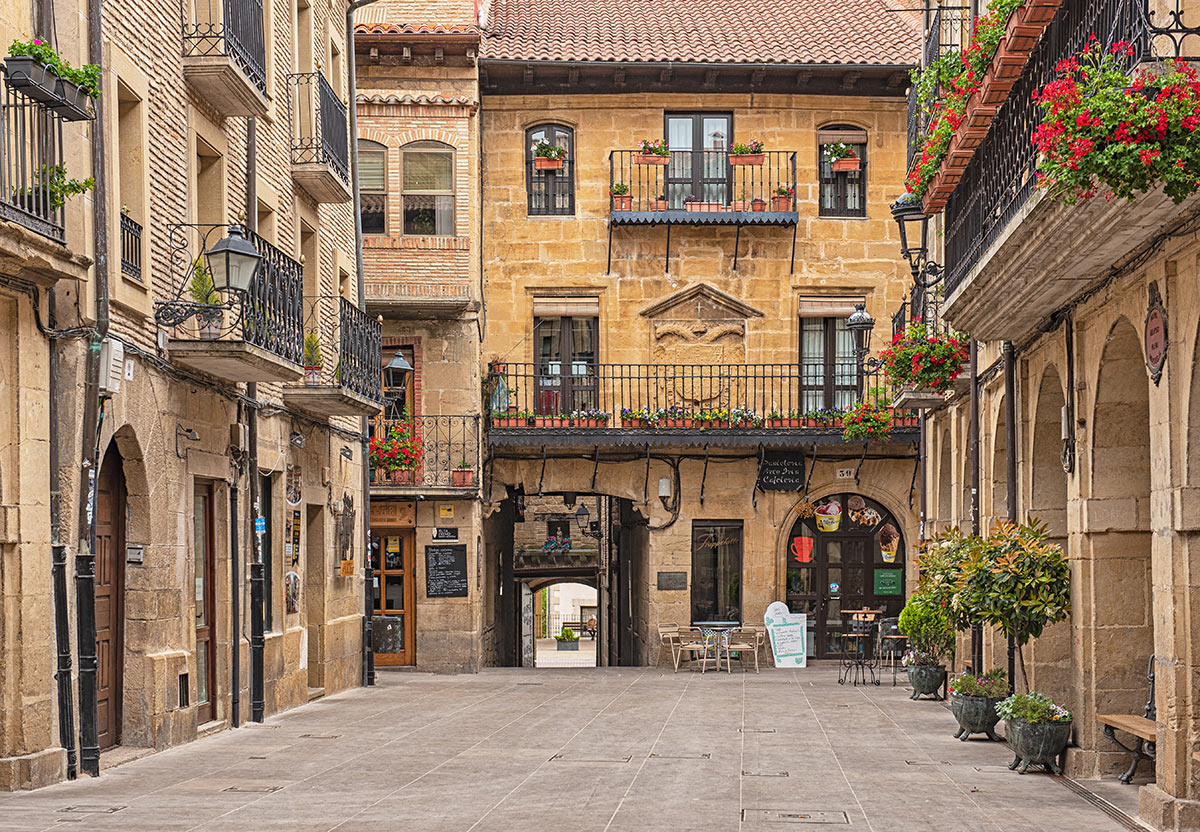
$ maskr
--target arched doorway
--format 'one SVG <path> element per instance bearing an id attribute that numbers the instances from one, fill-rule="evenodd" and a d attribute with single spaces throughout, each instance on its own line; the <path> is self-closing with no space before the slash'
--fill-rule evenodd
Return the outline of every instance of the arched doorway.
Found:
<path id="1" fill-rule="evenodd" d="M 807 614 L 810 620 L 808 653 L 818 659 L 840 654 L 843 623 L 842 609 L 883 609 L 885 617 L 897 616 L 904 603 L 905 548 L 899 522 L 880 504 L 860 494 L 839 493 L 824 497 L 802 510 L 786 540 L 786 599 L 791 612 Z"/>
<path id="2" fill-rule="evenodd" d="M 97 666 L 97 707 L 99 748 L 104 749 L 117 745 L 121 736 L 124 650 L 124 574 L 126 531 L 126 491 L 122 456 L 113 442 L 105 455 L 96 484 L 95 607 Z"/>
<path id="3" fill-rule="evenodd" d="M 533 667 L 541 668 L 551 667 L 562 668 L 594 667 L 599 664 L 599 636 L 601 612 L 596 581 L 588 578 L 565 579 L 549 578 L 522 582 L 521 598 L 532 604 L 532 631 L 530 635 L 535 643 Z M 523 610 L 522 631 L 528 626 Z M 565 638 L 569 629 L 575 638 Z"/>

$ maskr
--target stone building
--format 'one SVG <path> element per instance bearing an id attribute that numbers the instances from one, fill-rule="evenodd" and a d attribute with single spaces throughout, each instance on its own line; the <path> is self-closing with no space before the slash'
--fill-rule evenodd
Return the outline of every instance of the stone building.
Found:
<path id="1" fill-rule="evenodd" d="M 1153 780 L 1139 790 L 1141 819 L 1156 829 L 1200 829 L 1200 706 L 1197 699 L 1197 601 L 1200 597 L 1196 529 L 1198 330 L 1196 196 L 1177 206 L 1157 188 L 1131 201 L 1097 198 L 1066 206 L 1036 187 L 1028 172 L 1035 163 L 1033 93 L 1049 81 L 1057 60 L 1080 52 L 1094 31 L 1106 46 L 1119 40 L 1134 43 L 1137 62 L 1194 54 L 1200 10 L 1194 3 L 1063 0 L 1041 38 L 1032 44 L 1020 75 L 965 168 L 925 205 L 945 239 L 933 258 L 946 269 L 941 310 L 947 322 L 978 340 L 978 425 L 972 430 L 969 389 L 927 414 L 927 509 L 931 531 L 972 525 L 974 504 L 982 531 L 1009 517 L 1042 520 L 1071 563 L 1071 619 L 1055 626 L 1024 651 L 1030 686 L 1063 702 L 1074 714 L 1073 742 L 1067 753 L 1069 776 L 1109 778 L 1130 767 L 1130 757 L 1104 735 L 1099 714 L 1147 715 L 1157 723 Z M 985 666 L 1005 665 L 1003 640 L 985 637 Z M 972 437 L 978 437 L 978 471 L 972 469 Z M 1118 731 L 1117 740 L 1132 746 L 1136 739 Z"/>
<path id="2" fill-rule="evenodd" d="M 4 193 L 0 195 L 0 353 L 4 355 L 0 551 L 0 788 L 30 788 L 97 768 L 99 754 L 117 746 L 161 749 L 361 683 L 363 630 L 363 418 L 379 408 L 379 324 L 358 307 L 348 136 L 347 3 L 317 5 L 304 0 L 203 0 L 188 4 L 112 0 L 89 32 L 94 9 L 86 3 L 8 4 L 0 30 L 6 42 L 37 36 L 58 47 L 66 61 L 101 65 L 101 97 L 85 112 L 70 112 L 53 92 L 39 104 L 10 65 L 3 88 Z M 245 291 L 222 291 L 218 243 L 236 243 L 239 228 L 260 263 Z M 94 188 L 68 199 L 62 212 L 38 174 L 63 163 L 67 178 L 94 178 Z M 252 604 L 251 566 L 261 551 L 264 601 Z"/>
<path id="3" fill-rule="evenodd" d="M 886 10 L 879 2 L 742 4 L 516 1 L 416 3 L 393 1 L 364 8 L 355 38 L 368 306 L 384 316 L 384 362 L 398 360 L 392 419 L 420 426 L 423 459 L 411 470 L 375 474 L 371 518 L 394 517 L 415 557 L 400 566 L 415 591 L 372 625 L 377 637 L 403 625 L 405 641 L 389 660 L 431 668 L 522 664 L 532 612 L 531 582 L 566 579 L 547 568 L 530 577 L 516 549 L 541 500 L 590 509 L 583 529 L 596 535 L 604 665 L 662 662 L 657 627 L 701 620 L 758 622 L 769 602 L 783 599 L 812 616 L 813 653 L 828 656 L 844 623 L 840 609 L 878 603 L 896 615 L 906 593 L 906 556 L 917 539 L 915 416 L 900 410 L 888 442 L 844 442 L 841 426 L 804 415 L 874 400 L 877 374 L 859 369 L 867 344 L 846 325 L 857 304 L 883 322 L 901 305 L 909 281 L 887 205 L 905 166 L 905 89 L 919 50 L 920 15 Z M 466 579 L 457 598 L 430 584 L 430 546 L 435 558 L 459 559 Z M 665 160 L 635 158 L 642 139 L 670 142 Z M 730 159 L 732 145 L 763 141 L 761 157 Z M 858 162 L 834 166 L 826 150 L 845 144 Z M 438 545 L 442 535 L 466 548 L 454 554 Z M 452 467 L 463 461 L 473 472 L 454 481 Z M 538 160 L 538 143 L 564 150 Z"/>

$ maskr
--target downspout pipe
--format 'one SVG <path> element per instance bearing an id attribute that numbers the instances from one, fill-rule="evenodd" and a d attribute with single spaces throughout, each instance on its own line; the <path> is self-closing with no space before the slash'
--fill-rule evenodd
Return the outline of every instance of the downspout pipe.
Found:
<path id="1" fill-rule="evenodd" d="M 968 420 L 968 464 L 970 468 L 970 522 L 971 534 L 977 537 L 981 534 L 979 503 L 980 476 L 979 471 L 979 400 L 978 377 L 978 342 L 972 337 L 969 346 L 969 382 L 970 386 Z M 972 670 L 976 673 L 983 673 L 983 639 L 982 626 L 977 623 L 972 625 L 971 635 L 972 647 Z"/>
<path id="2" fill-rule="evenodd" d="M 264 567 L 261 539 L 254 530 L 254 521 L 260 513 L 259 472 L 257 451 L 258 433 L 257 384 L 251 381 L 247 385 L 247 397 L 251 402 L 244 411 L 247 434 L 246 472 L 248 479 L 248 495 L 247 506 L 253 551 L 251 558 L 249 587 L 250 601 L 250 721 L 262 723 L 265 713 L 265 660 L 264 608 L 265 592 Z M 245 224 L 252 231 L 257 232 L 257 199 L 256 188 L 257 166 L 257 119 L 251 116 L 247 121 L 246 151 L 247 159 L 245 205 Z M 240 658 L 241 633 L 234 627 L 235 657 Z"/>
<path id="3" fill-rule="evenodd" d="M 95 531 L 95 493 L 101 412 L 99 383 L 101 343 L 109 331 L 109 263 L 108 194 L 106 169 L 105 106 L 99 106 L 91 128 L 91 163 L 94 182 L 93 211 L 95 241 L 93 274 L 96 324 L 87 344 L 84 385 L 84 407 L 81 436 L 81 456 L 77 547 L 75 559 L 76 598 L 81 769 L 92 776 L 99 776 L 97 675 L 98 671 L 95 610 L 95 559 L 93 542 Z M 100 67 L 103 78 L 102 0 L 88 0 L 88 48 L 90 62 Z"/>
<path id="4" fill-rule="evenodd" d="M 346 7 L 346 34 L 347 51 L 350 57 L 348 64 L 348 85 L 350 93 L 349 112 L 349 147 L 351 167 L 356 275 L 359 308 L 365 310 L 365 273 L 362 244 L 361 197 L 359 174 L 359 157 L 357 145 L 357 57 L 355 45 L 354 14 L 356 10 L 372 3 L 377 0 L 354 0 Z M 362 635 L 362 686 L 375 685 L 374 649 L 373 644 L 374 579 L 371 557 L 369 449 L 368 445 L 369 419 L 364 416 L 359 423 L 363 438 L 360 451 L 362 498 L 362 517 L 364 580 L 364 609 Z"/>
<path id="5" fill-rule="evenodd" d="M 1006 455 L 1006 493 L 1007 521 L 1013 524 L 1017 523 L 1018 513 L 1017 499 L 1018 493 L 1017 470 L 1017 404 L 1016 356 L 1012 342 L 1006 341 L 1003 346 L 1005 393 Z M 1010 694 L 1015 690 L 1016 645 L 1014 637 L 1009 635 L 1007 645 L 1007 653 L 1009 688 Z"/>

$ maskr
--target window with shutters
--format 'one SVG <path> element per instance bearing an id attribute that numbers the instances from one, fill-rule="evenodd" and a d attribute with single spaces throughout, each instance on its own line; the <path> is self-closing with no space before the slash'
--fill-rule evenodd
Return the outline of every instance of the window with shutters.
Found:
<path id="1" fill-rule="evenodd" d="M 867 132 L 862 129 L 846 125 L 835 125 L 818 130 L 818 167 L 820 183 L 819 215 L 823 217 L 866 217 Z M 849 145 L 854 151 L 860 161 L 859 169 L 847 171 L 834 171 L 831 163 L 826 157 L 826 147 L 839 142 Z"/>
<path id="2" fill-rule="evenodd" d="M 368 140 L 359 140 L 358 144 L 362 234 L 386 235 L 387 150 L 384 145 Z"/>
<path id="3" fill-rule="evenodd" d="M 433 141 L 420 141 L 404 146 L 401 150 L 402 196 L 403 204 L 403 235 L 454 236 L 454 150 L 448 145 Z"/>

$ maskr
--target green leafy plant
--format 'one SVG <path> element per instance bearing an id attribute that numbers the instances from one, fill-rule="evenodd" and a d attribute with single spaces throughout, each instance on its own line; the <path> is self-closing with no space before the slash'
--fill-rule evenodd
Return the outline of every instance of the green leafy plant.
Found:
<path id="1" fill-rule="evenodd" d="M 949 691 L 958 696 L 992 698 L 1005 697 L 1008 693 L 1008 683 L 1005 669 L 997 668 L 980 676 L 969 673 L 965 673 L 952 677 L 949 682 Z"/>
<path id="2" fill-rule="evenodd" d="M 193 262 L 191 268 L 192 275 L 187 288 L 189 294 L 195 303 L 206 305 L 218 305 L 222 302 L 215 288 L 211 273 L 201 258 L 197 257 Z"/>
<path id="3" fill-rule="evenodd" d="M 944 612 L 934 599 L 919 591 L 912 595 L 900 614 L 898 624 L 901 633 L 905 635 L 911 648 L 912 658 L 906 657 L 906 664 L 938 665 L 954 650 L 955 634 Z"/>
<path id="4" fill-rule="evenodd" d="M 965 631 L 974 623 L 972 617 L 973 611 L 964 607 L 959 593 L 964 573 L 964 564 L 972 557 L 973 549 L 980 544 L 981 539 L 964 534 L 955 527 L 926 541 L 917 557 L 918 589 L 942 610 L 955 630 Z"/>
<path id="5" fill-rule="evenodd" d="M 885 441 L 890 437 L 892 426 L 892 414 L 887 404 L 881 404 L 869 401 L 860 401 L 842 414 L 843 438 L 845 442 L 856 442 L 860 441 L 877 442 Z"/>
<path id="6" fill-rule="evenodd" d="M 621 183 L 620 182 L 612 185 L 609 190 L 610 194 L 614 196 L 624 196 L 629 194 L 630 190 L 629 186 L 625 183 Z"/>
<path id="7" fill-rule="evenodd" d="M 89 64 L 77 69 L 61 58 L 59 54 L 45 42 L 39 39 L 35 39 L 28 41 L 15 41 L 10 45 L 8 53 L 10 57 L 28 57 L 52 68 L 58 76 L 82 88 L 89 97 L 96 99 L 100 94 L 101 70 L 96 64 Z"/>
<path id="8" fill-rule="evenodd" d="M 642 139 L 637 144 L 639 149 L 638 152 L 644 155 L 648 155 L 661 156 L 665 157 L 669 156 L 669 147 L 668 142 L 664 139 L 654 139 L 648 140 Z"/>
<path id="9" fill-rule="evenodd" d="M 579 641 L 581 636 L 568 627 L 564 627 L 559 635 L 555 636 L 556 640 L 567 642 Z"/>
<path id="10" fill-rule="evenodd" d="M 63 77 L 80 87 L 89 98 L 96 99 L 100 98 L 100 84 L 102 75 L 99 66 L 91 63 L 79 68 L 64 67 Z"/>
<path id="11" fill-rule="evenodd" d="M 942 391 L 948 390 L 960 373 L 962 364 L 968 357 L 968 346 L 953 334 L 940 332 L 924 323 L 918 321 L 909 324 L 902 333 L 896 333 L 889 346 L 880 352 L 879 358 L 889 381 L 897 385 L 905 384 Z"/>
<path id="12" fill-rule="evenodd" d="M 732 155 L 755 155 L 764 152 L 764 145 L 762 141 L 756 139 L 745 143 L 739 142 L 734 142 L 728 152 Z"/>
<path id="13" fill-rule="evenodd" d="M 996 704 L 996 712 L 1002 719 L 1037 724 L 1056 722 L 1072 722 L 1072 715 L 1067 709 L 1057 704 L 1049 697 L 1036 692 L 1016 693 Z"/>
<path id="14" fill-rule="evenodd" d="M 852 146 L 844 142 L 838 141 L 825 146 L 824 153 L 826 160 L 831 163 L 849 158 L 857 158 L 857 154 Z"/>
<path id="15" fill-rule="evenodd" d="M 1161 182 L 1166 193 L 1178 204 L 1200 188 L 1200 73 L 1187 62 L 1177 59 L 1168 74 L 1157 76 L 1142 70 L 1131 83 L 1124 67 L 1136 52 L 1128 42 L 1116 42 L 1107 52 L 1093 37 L 1080 55 L 1057 62 L 1057 76 L 1033 96 L 1043 116 L 1032 138 L 1039 152 L 1037 182 L 1054 197 L 1068 203 L 1093 197 L 1104 187 L 1115 197 L 1132 200 Z"/>
<path id="16" fill-rule="evenodd" d="M 466 458 L 462 458 L 457 465 L 457 470 L 471 470 L 473 467 L 472 463 L 467 460 Z"/>
<path id="17" fill-rule="evenodd" d="M 539 139 L 531 146 L 531 150 L 534 156 L 553 160 L 557 160 L 565 158 L 567 153 L 566 147 L 553 144 L 544 139 Z"/>
<path id="18" fill-rule="evenodd" d="M 794 186 L 788 186 L 782 185 L 775 188 L 773 192 L 773 196 L 784 197 L 789 197 L 794 196 Z"/>
<path id="19" fill-rule="evenodd" d="M 83 180 L 67 178 L 65 165 L 60 164 L 51 166 L 44 165 L 34 172 L 35 183 L 32 187 L 18 189 L 18 195 L 40 198 L 43 193 L 53 209 L 57 210 L 63 208 L 67 200 L 74 196 L 84 193 L 94 188 L 94 177 L 89 177 Z"/>
<path id="20" fill-rule="evenodd" d="M 315 331 L 310 330 L 305 336 L 303 344 L 303 360 L 306 367 L 321 367 L 323 364 L 323 359 L 320 340 L 319 337 Z"/>

